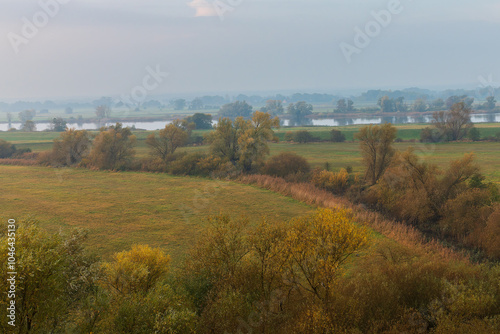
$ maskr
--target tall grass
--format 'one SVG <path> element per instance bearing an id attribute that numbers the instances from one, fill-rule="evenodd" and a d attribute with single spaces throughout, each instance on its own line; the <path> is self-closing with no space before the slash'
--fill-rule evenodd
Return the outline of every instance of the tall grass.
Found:
<path id="1" fill-rule="evenodd" d="M 239 182 L 267 189 L 295 199 L 302 202 L 319 207 L 332 208 L 348 208 L 354 211 L 358 222 L 369 226 L 375 231 L 388 238 L 393 240 L 406 247 L 414 251 L 416 254 L 438 256 L 444 260 L 451 261 L 469 262 L 469 258 L 464 254 L 453 250 L 443 245 L 438 241 L 433 239 L 429 240 L 420 232 L 413 227 L 391 220 L 387 219 L 380 214 L 375 212 L 371 212 L 362 205 L 356 205 L 344 198 L 336 196 L 329 192 L 318 188 L 308 183 L 294 183 L 288 182 L 281 178 L 262 175 L 247 175 L 239 178 Z"/>

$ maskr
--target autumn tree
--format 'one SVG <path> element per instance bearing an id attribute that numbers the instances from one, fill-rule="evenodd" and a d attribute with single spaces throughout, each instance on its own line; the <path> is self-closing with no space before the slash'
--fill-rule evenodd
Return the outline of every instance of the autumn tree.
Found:
<path id="1" fill-rule="evenodd" d="M 287 270 L 291 284 L 295 284 L 314 296 L 326 305 L 335 287 L 334 283 L 343 270 L 343 266 L 350 257 L 364 248 L 368 243 L 368 234 L 366 230 L 354 223 L 354 217 L 351 211 L 342 209 L 334 210 L 321 209 L 309 217 L 298 219 L 292 223 L 286 238 L 287 249 L 290 259 Z"/>
<path id="2" fill-rule="evenodd" d="M 31 120 L 26 120 L 22 125 L 22 126 L 21 130 L 24 131 L 28 132 L 32 132 L 36 131 L 36 124 Z"/>
<path id="3" fill-rule="evenodd" d="M 111 114 L 111 107 L 110 109 L 109 105 L 100 105 L 95 108 L 95 112 L 96 116 L 98 119 L 109 118 Z"/>
<path id="4" fill-rule="evenodd" d="M 18 113 L 18 116 L 20 120 L 23 124 L 27 122 L 28 121 L 32 121 L 36 114 L 36 111 L 34 110 L 25 110 L 23 111 Z"/>
<path id="5" fill-rule="evenodd" d="M 129 294 L 139 292 L 146 293 L 155 286 L 162 277 L 168 272 L 168 268 L 170 261 L 170 257 L 166 255 L 158 248 L 154 249 L 145 245 L 133 245 L 130 251 L 125 251 L 114 254 L 112 261 L 104 264 L 106 278 L 106 282 L 116 293 L 123 294 Z"/>
<path id="6" fill-rule="evenodd" d="M 87 156 L 90 150 L 91 144 L 90 134 L 85 130 L 76 130 L 72 128 L 61 133 L 58 139 L 54 140 L 52 152 L 52 161 L 58 165 L 63 165 L 70 166 L 79 163 L 83 158 Z"/>
<path id="7" fill-rule="evenodd" d="M 270 114 L 256 111 L 253 115 L 252 119 L 245 122 L 246 124 L 240 127 L 245 129 L 238 138 L 238 144 L 240 151 L 239 163 L 244 171 L 249 172 L 256 166 L 262 165 L 264 159 L 270 152 L 268 142 L 272 140 L 277 140 L 274 134 L 273 128 L 279 128 L 279 120 L 277 117 L 271 118 Z"/>
<path id="8" fill-rule="evenodd" d="M 451 109 L 453 105 L 463 102 L 468 108 L 471 108 L 475 98 L 469 97 L 466 95 L 459 96 L 453 95 L 454 96 L 450 96 L 446 99 L 445 104 L 448 109 Z"/>
<path id="9" fill-rule="evenodd" d="M 211 146 L 210 150 L 212 154 L 228 161 L 248 172 L 255 166 L 263 162 L 264 157 L 269 154 L 269 150 L 268 141 L 275 139 L 273 128 L 279 126 L 279 118 L 273 118 L 267 113 L 257 112 L 253 114 L 252 120 L 244 120 L 242 116 L 233 121 L 227 118 L 220 119 L 213 132 L 207 135 L 207 139 Z"/>
<path id="10" fill-rule="evenodd" d="M 377 199 L 377 204 L 391 213 L 399 219 L 403 219 L 417 224 L 437 222 L 446 215 L 443 210 L 445 206 L 450 200 L 454 200 L 457 196 L 468 191 L 469 187 L 467 183 L 474 175 L 480 175 L 478 166 L 474 162 L 473 154 L 467 154 L 462 158 L 451 162 L 446 170 L 441 170 L 435 165 L 421 162 L 412 147 L 406 151 L 397 155 L 394 160 L 394 164 L 388 169 L 380 181 Z"/>
<path id="11" fill-rule="evenodd" d="M 116 333 L 193 333 L 197 324 L 196 315 L 189 307 L 190 302 L 165 281 L 169 270 L 170 257 L 158 248 L 152 248 L 146 245 L 133 245 L 131 250 L 119 252 L 114 254 L 111 261 L 103 264 L 102 267 L 104 272 L 102 282 L 108 296 L 108 312 L 102 315 L 94 330 L 89 332 Z"/>
<path id="12" fill-rule="evenodd" d="M 218 333 L 242 331 L 241 319 L 247 319 L 255 313 L 253 305 L 257 305 L 258 317 L 251 327 L 258 333 L 285 333 L 302 313 L 310 311 L 313 305 L 317 305 L 324 310 L 328 310 L 338 281 L 352 256 L 365 248 L 369 241 L 366 229 L 355 224 L 353 213 L 347 210 L 333 210 L 322 209 L 313 214 L 287 222 L 277 222 L 265 219 L 257 224 L 250 224 L 245 220 L 235 220 L 223 215 L 209 218 L 208 228 L 204 231 L 188 259 L 183 278 L 190 290 L 195 291 L 204 302 L 199 304 L 200 324 L 205 330 Z M 200 281 L 206 283 L 200 286 Z"/>
<path id="13" fill-rule="evenodd" d="M 383 174 L 387 167 L 388 167 L 395 152 L 393 147 L 393 143 L 396 137 L 397 129 L 389 123 L 381 125 L 371 125 L 363 127 L 360 130 L 354 137 L 360 141 L 360 148 L 362 152 L 364 164 L 366 168 L 366 179 L 369 184 L 374 185 Z"/>
<path id="14" fill-rule="evenodd" d="M 412 111 L 419 112 L 425 112 L 427 109 L 427 104 L 425 100 L 421 98 L 415 100 L 412 106 Z"/>
<path id="15" fill-rule="evenodd" d="M 130 165 L 135 154 L 134 148 L 136 141 L 136 136 L 132 134 L 131 129 L 127 127 L 123 128 L 121 123 L 116 123 L 115 126 L 101 128 L 99 133 L 94 140 L 93 146 L 88 158 L 90 165 L 100 169 L 104 169 L 117 170 L 126 168 Z"/>
<path id="16" fill-rule="evenodd" d="M 470 116 L 472 109 L 463 102 L 460 102 L 453 105 L 449 111 L 439 111 L 434 113 L 432 122 L 438 131 L 444 135 L 444 137 L 451 141 L 455 141 L 463 139 L 467 135 L 468 131 L 473 125 L 471 121 Z"/>
<path id="17" fill-rule="evenodd" d="M 146 144 L 150 147 L 152 155 L 157 157 L 161 159 L 162 161 L 167 162 L 168 158 L 175 152 L 177 148 L 185 145 L 188 141 L 189 135 L 185 121 L 175 120 L 171 124 L 167 124 L 165 128 L 159 131 L 158 136 L 154 133 L 149 135 L 146 140 Z"/>
<path id="18" fill-rule="evenodd" d="M 7 325 L 7 318 L 0 323 L 0 332 L 11 333 L 12 328 L 16 328 L 16 333 L 65 333 L 70 332 L 71 325 L 76 322 L 75 315 L 79 312 L 83 302 L 97 286 L 97 282 L 100 277 L 96 258 L 90 256 L 83 246 L 87 238 L 87 233 L 82 230 L 75 230 L 68 234 L 51 234 L 41 229 L 38 224 L 30 221 L 17 221 L 15 251 L 16 263 L 16 281 L 15 312 L 16 316 L 15 323 L 16 327 Z M 6 292 L 9 275 L 7 265 L 2 265 L 0 269 L 1 282 L 0 287 Z M 0 239 L 0 250 L 4 255 L 9 253 L 7 233 L 3 233 Z M 8 305 L 7 292 L 0 300 L 0 304 L 3 310 L 7 309 Z"/>

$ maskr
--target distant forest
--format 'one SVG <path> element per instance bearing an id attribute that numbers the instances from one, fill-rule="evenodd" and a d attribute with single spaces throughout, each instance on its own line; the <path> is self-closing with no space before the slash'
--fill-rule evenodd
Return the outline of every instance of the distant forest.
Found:
<path id="1" fill-rule="evenodd" d="M 0 102 L 0 112 L 19 112 L 25 110 L 35 110 L 42 111 L 46 110 L 71 108 L 75 109 L 94 108 L 101 106 L 107 106 L 112 108 L 129 107 L 134 107 L 142 109 L 157 108 L 172 108 L 176 110 L 186 109 L 190 110 L 217 109 L 226 104 L 236 101 L 244 101 L 257 108 L 264 106 L 268 100 L 282 101 L 283 104 L 294 103 L 301 101 L 317 105 L 336 106 L 338 101 L 343 99 L 351 100 L 356 104 L 380 106 L 380 100 L 386 97 L 395 100 L 403 100 L 407 102 L 421 101 L 445 100 L 453 96 L 464 96 L 473 97 L 477 100 L 484 102 L 489 95 L 500 99 L 500 88 L 484 87 L 474 90 L 459 89 L 440 91 L 416 88 L 409 88 L 401 90 L 369 90 L 356 96 L 347 96 L 331 94 L 309 93 L 297 93 L 287 96 L 279 94 L 266 96 L 241 94 L 234 96 L 223 96 L 217 95 L 196 97 L 190 100 L 183 98 L 166 99 L 162 98 L 150 99 L 134 106 L 129 106 L 123 101 L 109 97 L 102 97 L 93 101 L 79 102 L 55 102 L 49 100 L 42 102 L 17 101 L 13 103 Z"/>

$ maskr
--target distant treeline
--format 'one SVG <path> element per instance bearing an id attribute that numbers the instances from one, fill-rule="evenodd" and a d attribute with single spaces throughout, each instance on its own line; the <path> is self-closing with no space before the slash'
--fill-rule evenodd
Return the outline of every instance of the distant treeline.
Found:
<path id="1" fill-rule="evenodd" d="M 289 95 L 278 94 L 272 95 L 250 95 L 240 94 L 236 96 L 209 95 L 196 97 L 191 99 L 180 98 L 168 99 L 148 99 L 140 103 L 129 105 L 117 98 L 103 97 L 92 101 L 82 102 L 57 102 L 49 100 L 42 102 L 17 101 L 13 103 L 0 102 L 0 111 L 7 112 L 18 112 L 30 109 L 38 110 L 63 109 L 67 108 L 80 109 L 94 108 L 103 105 L 113 108 L 129 107 L 137 111 L 150 108 L 172 108 L 176 110 L 181 110 L 186 108 L 190 110 L 216 109 L 226 104 L 236 101 L 245 101 L 255 107 L 263 106 L 269 100 L 277 100 L 286 103 L 295 103 L 301 101 L 314 104 L 335 105 L 340 99 L 349 99 L 355 103 L 364 104 L 370 103 L 377 104 L 380 99 L 387 97 L 394 100 L 401 99 L 408 101 L 416 101 L 420 100 L 429 101 L 441 99 L 445 100 L 453 96 L 463 96 L 474 97 L 479 100 L 484 100 L 489 96 L 500 98 L 500 88 L 484 87 L 474 90 L 457 89 L 453 90 L 438 91 L 416 88 L 411 88 L 400 90 L 369 90 L 358 95 L 351 95 L 316 93 L 296 93 Z"/>

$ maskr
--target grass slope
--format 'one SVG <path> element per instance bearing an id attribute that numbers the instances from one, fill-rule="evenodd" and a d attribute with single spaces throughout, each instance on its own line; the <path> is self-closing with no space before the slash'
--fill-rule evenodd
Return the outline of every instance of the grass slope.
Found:
<path id="1" fill-rule="evenodd" d="M 38 167 L 0 166 L 0 206 L 2 210 L 0 214 L 2 221 L 12 217 L 20 219 L 31 217 L 39 221 L 42 226 L 52 231 L 74 227 L 84 227 L 91 230 L 89 244 L 107 259 L 114 252 L 129 248 L 134 243 L 147 244 L 164 248 L 171 255 L 175 262 L 179 261 L 186 251 L 193 243 L 205 224 L 204 219 L 210 214 L 216 214 L 222 211 L 234 217 L 246 216 L 256 222 L 263 216 L 278 219 L 286 219 L 307 214 L 313 210 L 311 207 L 284 196 L 250 186 L 197 178 L 175 177 L 163 174 L 139 173 L 117 173 L 76 169 L 57 169 Z"/>

